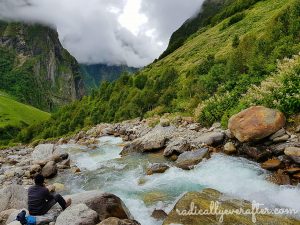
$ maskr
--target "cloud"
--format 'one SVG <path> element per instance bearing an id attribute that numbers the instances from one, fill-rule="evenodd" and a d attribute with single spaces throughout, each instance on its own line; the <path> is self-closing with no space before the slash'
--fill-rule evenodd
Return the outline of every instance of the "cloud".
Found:
<path id="1" fill-rule="evenodd" d="M 87 63 L 125 64 L 132 66 L 141 67 L 151 62 L 160 55 L 167 46 L 171 34 L 187 19 L 196 13 L 200 8 L 203 0 L 189 0 L 188 2 L 183 0 L 0 0 L 0 18 L 5 19 L 18 20 L 30 22 L 38 22 L 52 26 L 57 28 L 60 39 L 64 47 L 82 63 Z"/>

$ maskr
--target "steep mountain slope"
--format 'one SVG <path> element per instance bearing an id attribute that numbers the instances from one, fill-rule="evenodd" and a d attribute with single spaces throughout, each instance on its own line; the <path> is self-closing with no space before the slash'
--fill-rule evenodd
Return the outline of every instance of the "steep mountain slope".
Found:
<path id="1" fill-rule="evenodd" d="M 89 65 L 81 64 L 80 67 L 81 67 L 81 71 L 84 77 L 84 80 L 85 86 L 87 90 L 96 88 L 100 86 L 100 85 L 103 81 L 107 81 L 111 82 L 118 79 L 122 74 L 127 72 L 129 73 L 133 73 L 139 70 L 137 69 L 139 68 L 129 67 L 124 65 L 118 66 L 111 66 L 104 64 L 93 64 Z"/>
<path id="2" fill-rule="evenodd" d="M 57 32 L 51 28 L 36 24 L 10 23 L 0 21 L 0 89 L 15 97 L 22 102 L 29 104 L 44 110 L 50 111 L 59 106 L 67 104 L 76 99 L 80 99 L 84 93 L 84 88 L 82 79 L 77 61 L 64 49 L 59 41 Z"/>
<path id="3" fill-rule="evenodd" d="M 195 36 L 197 31 L 208 26 L 212 26 L 231 16 L 248 8 L 256 3 L 261 0 L 236 1 L 239 4 L 232 4 L 236 0 L 206 0 L 203 4 L 201 9 L 199 13 L 195 16 L 189 19 L 177 30 L 171 36 L 169 44 L 166 50 L 162 54 L 159 58 L 160 60 L 173 52 L 184 44 L 190 36 Z"/>
<path id="4" fill-rule="evenodd" d="M 182 46 L 164 58 L 138 72 L 133 76 L 124 75 L 113 83 L 103 82 L 98 91 L 80 101 L 69 105 L 63 108 L 48 121 L 39 126 L 30 129 L 27 140 L 33 137 L 46 138 L 60 136 L 74 131 L 83 127 L 101 122 L 119 121 L 137 117 L 146 117 L 168 113 L 196 116 L 203 125 L 209 125 L 217 121 L 222 121 L 225 126 L 228 118 L 236 108 L 242 109 L 253 103 L 242 100 L 242 96 L 254 85 L 258 85 L 278 71 L 278 60 L 282 61 L 286 57 L 290 58 L 300 51 L 300 7 L 299 0 L 266 0 L 262 1 L 232 0 L 221 7 L 220 11 L 212 18 L 210 22 L 187 39 Z M 269 105 L 276 100 L 275 107 L 283 111 L 287 116 L 299 111 L 299 102 L 297 98 L 300 88 L 298 63 L 295 62 L 291 72 L 292 76 L 281 82 L 294 83 L 291 87 L 283 85 L 282 91 L 287 93 L 291 98 L 278 94 L 262 100 L 260 104 Z"/>

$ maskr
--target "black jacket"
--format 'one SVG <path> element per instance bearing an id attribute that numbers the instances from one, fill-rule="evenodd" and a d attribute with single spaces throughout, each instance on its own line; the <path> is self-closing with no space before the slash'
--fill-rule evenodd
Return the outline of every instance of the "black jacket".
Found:
<path id="1" fill-rule="evenodd" d="M 49 191 L 46 187 L 37 185 L 33 185 L 35 186 L 31 186 L 28 190 L 28 209 L 30 214 L 37 215 L 41 214 L 47 205 L 48 201 L 50 201 L 54 199 L 53 195 L 51 195 Z"/>

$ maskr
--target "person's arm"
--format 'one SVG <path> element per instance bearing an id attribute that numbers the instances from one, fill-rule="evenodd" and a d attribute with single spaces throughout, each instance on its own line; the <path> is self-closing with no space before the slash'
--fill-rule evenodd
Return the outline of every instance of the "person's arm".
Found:
<path id="1" fill-rule="evenodd" d="M 45 187 L 44 190 L 44 195 L 46 200 L 49 201 L 53 199 L 54 199 L 53 195 L 51 194 L 49 190 Z"/>

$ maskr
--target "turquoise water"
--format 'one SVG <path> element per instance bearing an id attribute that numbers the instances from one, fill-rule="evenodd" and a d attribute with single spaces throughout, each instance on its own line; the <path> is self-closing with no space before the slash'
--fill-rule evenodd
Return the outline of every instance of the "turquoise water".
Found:
<path id="1" fill-rule="evenodd" d="M 73 193 L 77 193 L 81 191 L 98 189 L 104 192 L 110 192 L 119 196 L 125 203 L 135 218 L 143 225 L 158 225 L 163 222 L 154 219 L 150 216 L 154 209 L 163 209 L 168 213 L 171 209 L 175 201 L 184 193 L 188 191 L 199 191 L 206 187 L 210 187 L 237 198 L 253 200 L 271 207 L 288 207 L 296 209 L 300 211 L 300 188 L 296 187 L 286 186 L 280 187 L 266 181 L 267 172 L 261 169 L 259 165 L 245 159 L 232 157 L 220 154 L 215 154 L 208 160 L 203 161 L 194 169 L 190 171 L 185 171 L 175 167 L 172 167 L 163 174 L 157 174 L 150 176 L 145 176 L 145 169 L 148 164 L 156 162 L 165 162 L 172 166 L 172 162 L 166 160 L 158 154 L 136 154 L 122 158 L 118 155 L 122 149 L 122 142 L 121 138 L 107 137 L 100 138 L 100 143 L 96 149 L 90 149 L 74 145 L 67 145 L 63 146 L 71 155 L 72 160 L 82 171 L 82 173 L 75 175 L 66 174 L 58 177 L 56 181 L 65 184 L 66 189 L 65 194 Z"/>

